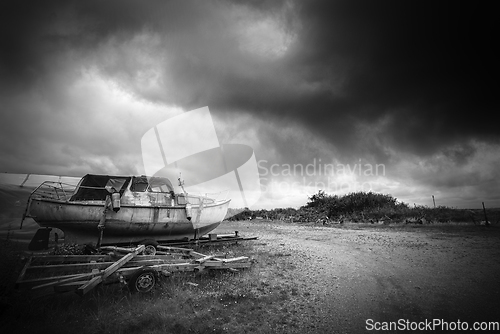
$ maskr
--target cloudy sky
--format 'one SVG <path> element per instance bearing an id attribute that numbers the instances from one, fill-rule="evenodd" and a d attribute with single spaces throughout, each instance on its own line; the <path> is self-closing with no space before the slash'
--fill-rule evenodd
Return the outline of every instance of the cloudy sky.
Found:
<path id="1" fill-rule="evenodd" d="M 493 117 L 498 110 L 498 62 L 494 48 L 498 39 L 498 12 L 484 2 L 438 1 L 62 1 L 3 1 L 0 7 L 0 172 L 81 176 L 87 173 L 124 174 L 144 174 L 140 138 L 157 124 L 188 111 L 208 105 L 220 144 L 244 144 L 254 149 L 263 190 L 256 207 L 295 207 L 305 204 L 308 196 L 322 189 L 335 195 L 361 190 L 388 193 L 410 204 L 432 205 L 432 194 L 437 204 L 459 207 L 500 206 L 500 125 Z"/>

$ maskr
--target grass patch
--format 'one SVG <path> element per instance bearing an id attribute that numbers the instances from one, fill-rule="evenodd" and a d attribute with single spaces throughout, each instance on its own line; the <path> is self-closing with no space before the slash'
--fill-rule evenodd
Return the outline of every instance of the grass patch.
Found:
<path id="1" fill-rule="evenodd" d="M 271 332 L 275 329 L 276 323 L 290 318 L 282 304 L 294 295 L 294 288 L 290 285 L 284 284 L 276 273 L 293 268 L 286 253 L 270 253 L 255 246 L 250 242 L 229 245 L 205 246 L 198 250 L 203 253 L 236 256 L 249 256 L 254 262 L 252 267 L 238 272 L 218 271 L 207 271 L 196 274 L 185 274 L 162 279 L 152 292 L 147 294 L 133 294 L 118 285 L 100 286 L 84 297 L 80 297 L 73 293 L 51 295 L 34 299 L 24 292 L 10 289 L 4 294 L 6 304 L 0 325 L 0 332 L 61 333 L 183 333 Z M 11 287 L 23 265 L 16 250 L 6 254 L 11 267 L 20 268 L 8 278 Z"/>

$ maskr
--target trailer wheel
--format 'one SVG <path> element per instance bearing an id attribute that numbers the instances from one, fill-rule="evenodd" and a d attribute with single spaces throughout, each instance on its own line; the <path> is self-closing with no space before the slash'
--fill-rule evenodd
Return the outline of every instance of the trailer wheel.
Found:
<path id="1" fill-rule="evenodd" d="M 157 277 L 155 271 L 151 269 L 141 269 L 132 276 L 129 281 L 129 287 L 132 292 L 136 292 L 145 293 L 149 292 L 153 289 L 156 284 Z"/>
<path id="2" fill-rule="evenodd" d="M 146 246 L 145 247 L 144 251 L 142 253 L 145 255 L 155 255 L 157 250 L 158 243 L 154 240 L 148 239 L 150 240 L 144 240 L 144 241 L 140 243 Z"/>

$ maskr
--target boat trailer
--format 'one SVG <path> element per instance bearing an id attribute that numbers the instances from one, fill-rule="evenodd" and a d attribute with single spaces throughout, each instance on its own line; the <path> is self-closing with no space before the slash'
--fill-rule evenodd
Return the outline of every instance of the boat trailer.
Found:
<path id="1" fill-rule="evenodd" d="M 221 234 L 211 233 L 206 236 L 200 237 L 196 239 L 192 239 L 188 241 L 170 241 L 165 243 L 161 243 L 161 245 L 168 246 L 189 246 L 210 245 L 233 242 L 237 243 L 239 241 L 257 240 L 259 237 L 244 237 L 239 235 L 239 231 L 234 231 L 234 234 Z"/>
<path id="2" fill-rule="evenodd" d="M 134 248 L 128 248 L 112 246 L 102 246 L 100 250 L 108 253 L 104 254 L 92 255 L 39 255 L 30 257 L 24 267 L 16 283 L 17 289 L 26 289 L 41 295 L 56 292 L 62 292 L 73 291 L 82 296 L 101 284 L 120 283 L 128 286 L 132 292 L 148 292 L 152 290 L 161 276 L 167 277 L 179 272 L 198 272 L 206 270 L 225 270 L 235 271 L 252 266 L 249 258 L 244 256 L 232 258 L 224 258 L 220 256 L 198 253 L 192 249 L 164 246 L 157 246 L 157 253 L 153 255 L 141 255 L 145 249 L 145 244 Z"/>
<path id="3" fill-rule="evenodd" d="M 199 237 L 195 239 L 188 240 L 156 241 L 151 239 L 147 239 L 140 242 L 146 246 L 145 253 L 153 256 L 156 251 L 156 247 L 160 245 L 166 246 L 187 247 L 192 246 L 209 245 L 242 241 L 255 240 L 259 237 L 244 237 L 239 235 L 239 231 L 234 231 L 234 233 L 222 234 L 211 233 L 205 236 Z M 57 247 L 59 240 L 57 233 L 54 241 L 50 241 L 49 239 L 51 228 L 39 228 L 30 243 L 28 249 L 34 251 L 49 250 L 49 244 L 53 242 Z M 131 243 L 120 243 L 118 244 L 112 244 L 118 246 L 131 246 Z M 100 247 L 96 247 L 97 250 Z"/>

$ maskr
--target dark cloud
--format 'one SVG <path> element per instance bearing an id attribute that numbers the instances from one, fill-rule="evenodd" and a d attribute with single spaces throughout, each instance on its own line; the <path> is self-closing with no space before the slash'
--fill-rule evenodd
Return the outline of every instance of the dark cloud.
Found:
<path id="1" fill-rule="evenodd" d="M 313 91 L 306 104 L 309 110 L 322 110 L 317 114 L 306 112 L 306 107 L 299 107 L 296 113 L 312 126 L 316 127 L 336 141 L 335 135 L 328 134 L 326 127 L 350 139 L 351 125 L 360 120 L 370 122 L 388 114 L 394 118 L 387 133 L 394 144 L 402 149 L 427 154 L 439 150 L 442 146 L 475 136 L 487 140 L 498 140 L 496 126 L 486 117 L 498 107 L 492 76 L 499 73 L 492 42 L 496 31 L 493 8 L 483 4 L 470 6 L 469 3 L 379 1 L 313 2 L 305 3 L 300 16 L 303 28 L 299 36 L 301 47 L 293 57 L 290 68 L 306 68 L 307 76 L 303 79 L 326 83 L 338 80 L 336 76 L 340 75 L 343 84 L 339 93 L 324 91 Z M 337 122 L 344 117 L 348 117 L 347 124 Z"/>
<path id="2" fill-rule="evenodd" d="M 289 52 L 280 62 L 255 62 L 251 68 L 259 74 L 242 78 L 237 72 L 230 72 L 211 88 L 213 94 L 203 97 L 222 109 L 232 110 L 236 108 L 257 114 L 261 117 L 292 118 L 335 143 L 344 153 L 352 152 L 353 145 L 358 139 L 354 131 L 359 121 L 375 123 L 383 117 L 390 116 L 392 121 L 382 135 L 386 142 L 400 150 L 429 155 L 447 146 L 474 138 L 498 143 L 498 130 L 488 116 L 499 107 L 495 92 L 496 83 L 492 79 L 499 73 L 492 42 L 495 36 L 494 9 L 485 4 L 472 5 L 468 3 L 416 1 L 412 2 L 390 1 L 309 1 L 296 6 L 294 13 L 301 26 L 296 30 L 296 39 Z M 196 73 L 208 75 L 202 68 L 197 68 Z"/>

